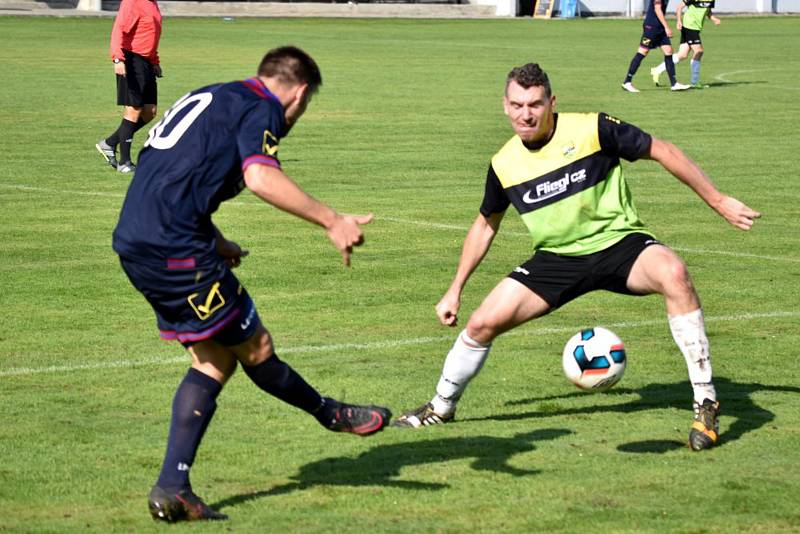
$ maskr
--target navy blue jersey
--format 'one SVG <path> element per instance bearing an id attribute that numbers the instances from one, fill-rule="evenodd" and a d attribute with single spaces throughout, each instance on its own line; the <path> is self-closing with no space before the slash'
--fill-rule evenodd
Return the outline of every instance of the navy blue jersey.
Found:
<path id="1" fill-rule="evenodd" d="M 661 23 L 658 18 L 656 14 L 656 0 L 650 0 L 645 14 L 644 23 L 643 21 L 644 26 L 654 26 L 661 27 Z M 668 0 L 660 0 L 660 10 L 662 14 L 666 15 Z"/>
<path id="2" fill-rule="evenodd" d="M 189 268 L 213 265 L 220 260 L 215 248 L 215 233 L 211 217 L 222 202 L 235 196 L 244 189 L 243 171 L 254 162 L 281 168 L 277 157 L 278 143 L 287 131 L 283 106 L 257 77 L 248 80 L 208 86 L 189 93 L 176 102 L 150 131 L 124 202 L 118 224 L 113 235 L 113 248 L 121 256 L 135 262 L 171 268 Z"/>

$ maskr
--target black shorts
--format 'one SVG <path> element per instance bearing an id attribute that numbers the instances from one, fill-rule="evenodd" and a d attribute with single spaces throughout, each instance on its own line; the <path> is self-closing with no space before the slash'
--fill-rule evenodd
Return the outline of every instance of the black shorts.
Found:
<path id="1" fill-rule="evenodd" d="M 142 56 L 124 49 L 125 57 L 126 76 L 116 75 L 117 81 L 117 104 L 127 106 L 138 107 L 157 104 L 157 86 L 154 66 Z"/>
<path id="2" fill-rule="evenodd" d="M 682 44 L 687 43 L 685 44 L 693 45 L 702 44 L 700 36 L 700 31 L 693 29 L 688 29 L 684 27 L 681 30 L 681 38 L 680 43 Z"/>
<path id="3" fill-rule="evenodd" d="M 643 25 L 643 33 L 640 42 L 640 46 L 645 48 L 652 49 L 658 48 L 665 45 L 671 45 L 671 42 L 662 25 Z"/>
<path id="4" fill-rule="evenodd" d="M 261 323 L 253 302 L 244 288 L 226 265 L 220 262 L 216 268 L 199 270 L 192 265 L 183 266 L 180 261 L 173 261 L 170 267 L 155 267 L 120 258 L 122 267 L 131 282 L 145 297 L 155 312 L 158 328 L 163 339 L 177 340 L 187 347 L 201 340 L 212 338 L 227 347 L 242 343 L 251 337 Z"/>
<path id="5" fill-rule="evenodd" d="M 515 269 L 508 277 L 520 282 L 543 299 L 554 309 L 562 306 L 580 296 L 591 291 L 601 289 L 623 294 L 634 295 L 627 287 L 627 280 L 634 262 L 645 248 L 651 245 L 660 244 L 654 237 L 643 233 L 632 233 L 607 249 L 595 253 L 582 256 L 563 256 L 544 251 L 537 251 L 532 258 Z"/>

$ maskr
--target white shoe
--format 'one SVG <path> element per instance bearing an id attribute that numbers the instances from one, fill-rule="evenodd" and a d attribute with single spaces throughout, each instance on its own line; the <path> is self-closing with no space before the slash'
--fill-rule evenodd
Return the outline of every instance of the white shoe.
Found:
<path id="1" fill-rule="evenodd" d="M 635 88 L 631 82 L 626 82 L 621 85 L 621 86 L 625 91 L 633 93 L 639 93 L 640 91 L 636 88 Z"/>
<path id="2" fill-rule="evenodd" d="M 675 84 L 671 86 L 670 90 L 673 91 L 682 91 L 690 89 L 691 87 L 690 85 L 684 84 L 677 82 Z"/>
<path id="3" fill-rule="evenodd" d="M 661 72 L 656 68 L 651 68 L 650 70 L 650 74 L 655 85 L 659 87 L 659 80 Z"/>

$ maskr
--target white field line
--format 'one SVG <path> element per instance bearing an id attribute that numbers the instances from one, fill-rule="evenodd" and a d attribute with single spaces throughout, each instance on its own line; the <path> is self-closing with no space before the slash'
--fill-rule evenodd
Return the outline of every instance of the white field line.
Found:
<path id="1" fill-rule="evenodd" d="M 697 249 L 685 247 L 678 247 L 670 246 L 670 248 L 676 251 L 692 253 L 729 256 L 734 257 L 758 259 L 794 263 L 800 263 L 800 258 L 761 255 L 748 253 L 705 249 Z M 391 217 L 380 216 L 375 219 L 380 220 L 384 220 L 401 224 L 406 224 L 446 230 L 458 230 L 462 232 L 466 235 L 468 228 L 455 225 L 443 224 Z M 501 234 L 519 236 L 528 236 L 528 232 L 506 231 L 501 230 Z"/>
<path id="2" fill-rule="evenodd" d="M 326 352 L 365 351 L 396 348 L 406 346 L 445 342 L 453 339 L 456 333 L 455 329 L 451 334 L 444 336 L 434 336 L 400 339 L 394 339 L 360 343 L 346 343 L 323 345 L 310 345 L 279 348 L 278 354 L 305 354 Z M 13 368 L 0 372 L 0 378 L 92 370 L 125 368 L 148 365 L 164 365 L 180 363 L 188 364 L 189 358 L 185 354 L 179 357 L 163 357 L 114 361 L 90 364 L 52 366 L 37 368 Z M 722 322 L 743 322 L 762 319 L 789 318 L 800 317 L 800 312 L 783 311 L 743 314 L 705 318 L 707 323 Z M 573 326 L 538 328 L 529 329 L 524 327 L 503 334 L 503 337 L 522 336 L 534 337 L 553 334 L 574 333 L 586 326 Z M 616 330 L 639 328 L 667 323 L 663 317 L 657 320 L 609 323 L 603 326 Z"/>
<path id="3" fill-rule="evenodd" d="M 739 70 L 722 73 L 715 76 L 714 79 L 724 83 L 729 83 L 734 84 L 738 82 L 728 79 L 728 77 L 740 74 L 768 71 L 770 69 L 747 69 L 745 70 Z M 786 90 L 786 89 L 795 91 L 799 89 L 798 87 L 790 86 L 780 86 L 769 83 L 768 84 L 772 88 Z"/>
<path id="4" fill-rule="evenodd" d="M 800 263 L 800 259 L 796 258 L 762 255 L 748 253 L 705 249 L 696 249 L 681 247 L 669 247 L 676 251 L 683 252 L 757 259 L 781 262 Z M 24 185 L 0 183 L 0 188 L 12 189 L 50 194 L 94 196 L 116 198 L 124 198 L 124 194 L 89 191 L 67 190 L 61 190 Z M 456 230 L 466 235 L 468 228 L 460 225 L 444 224 L 386 216 L 377 216 L 375 220 L 383 220 L 400 224 L 412 225 L 445 230 Z M 232 200 L 225 203 L 232 205 L 260 205 L 259 201 L 240 201 Z M 503 231 L 504 235 L 528 236 L 527 232 Z"/>

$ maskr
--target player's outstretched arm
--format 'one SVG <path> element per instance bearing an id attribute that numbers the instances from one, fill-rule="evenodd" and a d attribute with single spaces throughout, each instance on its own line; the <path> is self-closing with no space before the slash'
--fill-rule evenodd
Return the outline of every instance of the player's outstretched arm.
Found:
<path id="1" fill-rule="evenodd" d="M 753 210 L 743 203 L 718 191 L 710 179 L 695 162 L 690 159 L 684 152 L 671 143 L 653 137 L 648 158 L 658 162 L 667 170 L 680 180 L 691 188 L 713 209 L 734 226 L 743 230 L 750 230 L 755 220 L 762 215 Z"/>
<path id="2" fill-rule="evenodd" d="M 325 204 L 313 198 L 300 188 L 295 182 L 279 169 L 262 164 L 251 164 L 244 172 L 246 186 L 261 199 L 282 210 L 325 228 L 328 236 L 341 254 L 345 265 L 349 266 L 353 247 L 363 244 L 364 238 L 360 225 L 369 223 L 372 219 L 372 215 L 341 215 Z"/>
<path id="3" fill-rule="evenodd" d="M 492 214 L 489 218 L 479 214 L 468 232 L 464 242 L 456 274 L 448 290 L 436 306 L 436 313 L 441 323 L 447 326 L 457 326 L 457 321 L 461 294 L 470 276 L 482 261 L 489 249 L 498 230 L 505 212 Z"/>

